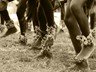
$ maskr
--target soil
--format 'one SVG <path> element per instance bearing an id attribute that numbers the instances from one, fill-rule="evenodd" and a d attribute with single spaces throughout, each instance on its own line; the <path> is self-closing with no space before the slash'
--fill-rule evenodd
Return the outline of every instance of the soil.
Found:
<path id="1" fill-rule="evenodd" d="M 53 57 L 52 59 L 45 58 L 43 59 L 37 59 L 36 56 L 41 51 L 37 50 L 39 51 L 33 50 L 29 50 L 30 47 L 31 49 L 31 44 L 34 37 L 33 38 L 34 33 L 32 32 L 27 32 L 27 34 L 26 35 L 28 40 L 27 41 L 27 45 L 21 45 L 19 41 L 19 35 L 20 35 L 19 33 L 13 34 L 4 38 L 0 38 L 0 72 L 67 72 L 68 68 L 69 67 L 75 64 L 73 63 L 75 54 L 73 46 L 71 42 L 70 37 L 68 33 L 67 28 L 66 29 L 65 27 L 64 32 L 58 33 L 58 34 L 55 41 L 53 46 L 52 46 L 51 50 Z M 90 58 L 89 57 L 90 68 L 94 70 L 95 68 L 96 70 L 96 50 L 95 50 Z M 96 39 L 95 42 L 96 44 Z M 76 72 L 78 71 L 73 71 Z"/>

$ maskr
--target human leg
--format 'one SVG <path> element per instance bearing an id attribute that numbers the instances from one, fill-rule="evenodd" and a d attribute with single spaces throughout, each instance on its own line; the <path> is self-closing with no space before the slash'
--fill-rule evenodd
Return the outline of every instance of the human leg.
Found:
<path id="1" fill-rule="evenodd" d="M 5 24 L 7 28 L 5 31 L 5 28 L 1 35 L 0 37 L 5 37 L 16 32 L 17 30 L 15 26 L 14 27 L 14 23 L 10 18 L 7 10 L 7 9 L 0 12 L 2 16 L 2 17 L 6 23 Z"/>

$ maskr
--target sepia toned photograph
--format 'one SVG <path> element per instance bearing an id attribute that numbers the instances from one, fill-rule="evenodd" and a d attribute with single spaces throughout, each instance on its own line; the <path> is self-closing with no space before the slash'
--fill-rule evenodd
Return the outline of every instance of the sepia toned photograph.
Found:
<path id="1" fill-rule="evenodd" d="M 96 72 L 96 0 L 0 0 L 0 72 Z"/>

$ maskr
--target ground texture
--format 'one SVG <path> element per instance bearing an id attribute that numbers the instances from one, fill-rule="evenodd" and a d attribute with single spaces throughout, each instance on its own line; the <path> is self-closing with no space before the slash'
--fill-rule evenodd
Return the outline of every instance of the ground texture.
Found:
<path id="1" fill-rule="evenodd" d="M 0 72 L 67 72 L 66 69 L 75 63 L 73 63 L 74 59 L 73 59 L 75 55 L 74 49 L 71 42 L 70 37 L 66 28 L 65 28 L 64 32 L 58 34 L 53 46 L 52 45 L 51 51 L 53 55 L 53 58 L 49 60 L 49 59 L 46 58 L 42 59 L 36 59 L 36 55 L 41 51 L 27 50 L 31 47 L 30 44 L 32 43 L 33 37 L 33 33 L 31 32 L 29 32 L 25 35 L 27 35 L 28 42 L 25 46 L 20 44 L 19 41 L 19 34 L 14 34 L 4 38 L 0 38 Z M 89 57 L 90 67 L 92 69 L 96 69 L 96 50 L 95 50 L 90 58 Z M 96 39 L 95 42 L 96 44 Z M 76 72 L 78 71 L 73 71 Z"/>
<path id="2" fill-rule="evenodd" d="M 49 60 L 49 59 L 46 58 L 42 59 L 37 59 L 36 57 L 40 51 L 29 50 L 27 49 L 31 48 L 31 44 L 33 40 L 33 35 L 35 35 L 31 32 L 27 32 L 27 36 L 28 42 L 27 40 L 27 45 L 24 45 L 26 46 L 20 44 L 19 39 L 19 33 L 10 35 L 10 36 L 4 38 L 0 38 L 0 72 L 67 72 L 68 68 L 69 67 L 73 65 L 74 65 L 74 60 L 75 54 L 73 46 L 71 42 L 70 37 L 68 33 L 67 29 L 65 26 L 64 32 L 60 33 L 58 33 L 58 34 L 55 41 L 53 46 L 52 46 L 51 50 L 53 57 L 53 58 Z M 90 58 L 89 57 L 90 68 L 94 70 L 95 68 L 96 70 L 96 50 L 95 50 Z M 60 19 L 60 12 L 58 16 L 58 13 L 55 13 L 54 15 L 56 23 L 58 24 L 56 25 L 59 25 Z M 14 14 L 9 17 L 15 17 L 11 19 L 14 19 L 15 24 L 17 23 L 18 25 L 18 23 Z M 78 71 L 74 71 L 72 72 L 76 72 Z M 11 7 L 10 5 L 9 9 Z M 96 39 L 95 42 L 96 44 Z"/>

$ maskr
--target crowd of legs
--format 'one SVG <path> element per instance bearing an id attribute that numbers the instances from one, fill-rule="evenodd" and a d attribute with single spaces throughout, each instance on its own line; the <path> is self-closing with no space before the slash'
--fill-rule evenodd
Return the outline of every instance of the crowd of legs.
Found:
<path id="1" fill-rule="evenodd" d="M 96 6 L 96 1 L 94 0 L 62 0 L 60 1 L 61 15 L 61 20 L 64 21 L 70 35 L 71 40 L 74 47 L 74 48 L 76 55 L 74 59 L 75 61 L 75 66 L 70 68 L 71 69 L 78 67 L 78 69 L 84 71 L 91 72 L 88 61 L 88 59 L 94 50 L 95 49 L 93 39 L 94 41 L 95 36 L 92 34 L 91 30 L 94 30 L 96 23 L 96 10 L 95 12 Z M 33 22 L 33 24 L 35 36 L 33 39 L 33 43 L 31 43 L 31 48 L 30 50 L 34 49 L 39 50 L 40 50 L 40 54 L 39 52 L 38 57 L 45 57 L 52 58 L 52 53 L 50 51 L 56 37 L 56 32 L 57 28 L 54 19 L 54 14 L 55 4 L 55 0 L 49 1 L 51 0 L 20 0 L 19 4 L 17 8 L 17 12 L 16 13 L 19 21 L 21 34 L 20 35 L 19 40 L 21 44 L 25 45 L 27 44 L 26 31 L 28 26 L 28 22 L 31 21 Z M 10 18 L 7 9 L 0 11 L 1 20 L 1 24 L 4 25 L 4 22 L 6 22 L 5 24 L 7 28 L 7 29 L 4 34 L 0 34 L 3 35 L 0 37 L 4 37 L 14 33 L 17 31 L 14 25 L 14 23 Z M 66 11 L 64 8 L 66 2 Z M 89 20 L 89 16 L 90 18 L 90 23 Z M 57 8 L 59 8 L 58 6 Z"/>

